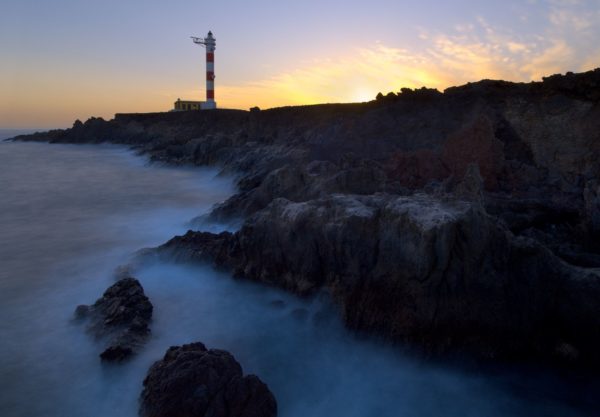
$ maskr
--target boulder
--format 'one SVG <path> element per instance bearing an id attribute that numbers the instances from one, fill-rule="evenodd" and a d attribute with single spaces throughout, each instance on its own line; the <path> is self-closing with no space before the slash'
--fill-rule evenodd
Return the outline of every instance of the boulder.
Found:
<path id="1" fill-rule="evenodd" d="M 87 329 L 97 338 L 109 340 L 109 346 L 100 354 L 101 360 L 112 361 L 120 361 L 129 357 L 136 352 L 147 339 L 150 333 L 149 325 L 152 315 L 153 307 L 146 295 L 139 281 L 131 277 L 121 279 L 105 291 L 103 295 L 92 306 L 81 305 L 76 308 L 75 314 L 78 319 L 85 319 L 89 320 Z"/>
<path id="2" fill-rule="evenodd" d="M 223 350 L 208 349 L 200 342 L 178 346 L 169 347 L 163 358 L 152 365 L 143 383 L 144 388 L 140 400 L 140 416 L 145 417 L 272 417 L 277 416 L 277 405 L 274 397 L 267 386 L 255 375 L 243 375 L 241 366 L 230 353 Z"/>

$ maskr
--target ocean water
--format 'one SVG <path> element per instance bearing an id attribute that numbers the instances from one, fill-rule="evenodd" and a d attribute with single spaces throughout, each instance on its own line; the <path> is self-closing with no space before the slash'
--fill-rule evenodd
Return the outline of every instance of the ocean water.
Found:
<path id="1" fill-rule="evenodd" d="M 188 221 L 235 192 L 230 179 L 219 177 L 214 170 L 158 167 L 122 148 L 111 146 L 82 146 L 27 143 L 0 143 L 0 417 L 28 416 L 136 416 L 143 378 L 149 366 L 163 355 L 168 346 L 197 341 L 232 352 L 247 373 L 255 373 L 268 384 L 278 401 L 280 417 L 340 416 L 358 417 L 379 416 L 582 416 L 594 413 L 593 387 L 586 381 L 572 381 L 547 371 L 462 368 L 430 363 L 347 331 L 325 296 L 302 299 L 262 285 L 234 279 L 205 265 L 146 264 L 136 273 L 154 306 L 152 336 L 145 348 L 133 360 L 120 364 L 102 364 L 97 356 L 105 346 L 88 335 L 81 324 L 73 321 L 73 311 L 78 304 L 94 302 L 113 281 L 113 270 L 130 260 L 137 249 L 157 245 L 188 229 Z M 206 225 L 214 230 L 222 226 Z"/>
<path id="2" fill-rule="evenodd" d="M 0 141 L 7 139 L 12 138 L 19 135 L 29 134 L 37 132 L 42 132 L 48 130 L 46 129 L 14 129 L 0 128 Z"/>

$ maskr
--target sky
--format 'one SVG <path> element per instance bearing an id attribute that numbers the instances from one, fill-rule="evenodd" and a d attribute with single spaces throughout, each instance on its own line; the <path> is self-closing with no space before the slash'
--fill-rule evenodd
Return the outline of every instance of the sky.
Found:
<path id="1" fill-rule="evenodd" d="M 579 72 L 600 67 L 600 0 L 447 0 L 291 1 L 259 0 L 247 1 L 61 0 L 0 0 L 0 128 L 49 128 L 70 126 L 74 120 L 97 116 L 108 119 L 118 112 L 169 111 L 176 99 L 203 100 L 205 96 L 205 72 L 204 49 L 191 41 L 190 36 L 204 36 L 211 29 L 217 41 L 215 56 L 215 96 L 219 108 L 275 107 L 285 105 L 369 101 L 379 92 L 399 91 L 401 87 L 431 87 L 440 89 L 486 78 L 520 81 L 540 80 L 542 76 L 570 71 Z"/>

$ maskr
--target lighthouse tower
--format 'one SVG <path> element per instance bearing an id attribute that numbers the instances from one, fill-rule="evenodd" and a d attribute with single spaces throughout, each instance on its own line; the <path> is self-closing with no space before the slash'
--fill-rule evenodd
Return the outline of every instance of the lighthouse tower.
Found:
<path id="1" fill-rule="evenodd" d="M 215 77 L 214 70 L 214 52 L 216 48 L 216 40 L 210 30 L 205 38 L 191 37 L 194 43 L 204 46 L 206 49 L 206 101 L 200 104 L 202 109 L 215 109 L 216 105 L 214 93 L 214 81 Z"/>

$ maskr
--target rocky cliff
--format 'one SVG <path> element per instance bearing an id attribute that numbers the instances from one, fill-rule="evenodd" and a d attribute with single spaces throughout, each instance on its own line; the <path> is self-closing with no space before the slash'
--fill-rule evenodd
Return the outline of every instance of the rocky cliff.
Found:
<path id="1" fill-rule="evenodd" d="M 530 84 L 487 80 L 445 90 L 405 89 L 363 104 L 336 104 L 279 108 L 252 112 L 230 110 L 145 114 L 122 114 L 109 121 L 94 118 L 67 129 L 17 139 L 77 143 L 113 142 L 130 145 L 159 162 L 219 166 L 226 172 L 237 175 L 239 192 L 210 213 L 213 220 L 244 219 L 239 232 L 214 235 L 195 231 L 166 243 L 159 251 L 184 259 L 210 260 L 240 275 L 303 293 L 326 289 L 338 302 L 348 325 L 437 351 L 465 350 L 489 357 L 535 357 L 599 365 L 600 329 L 600 114 L 600 69 L 588 73 L 556 75 Z"/>

